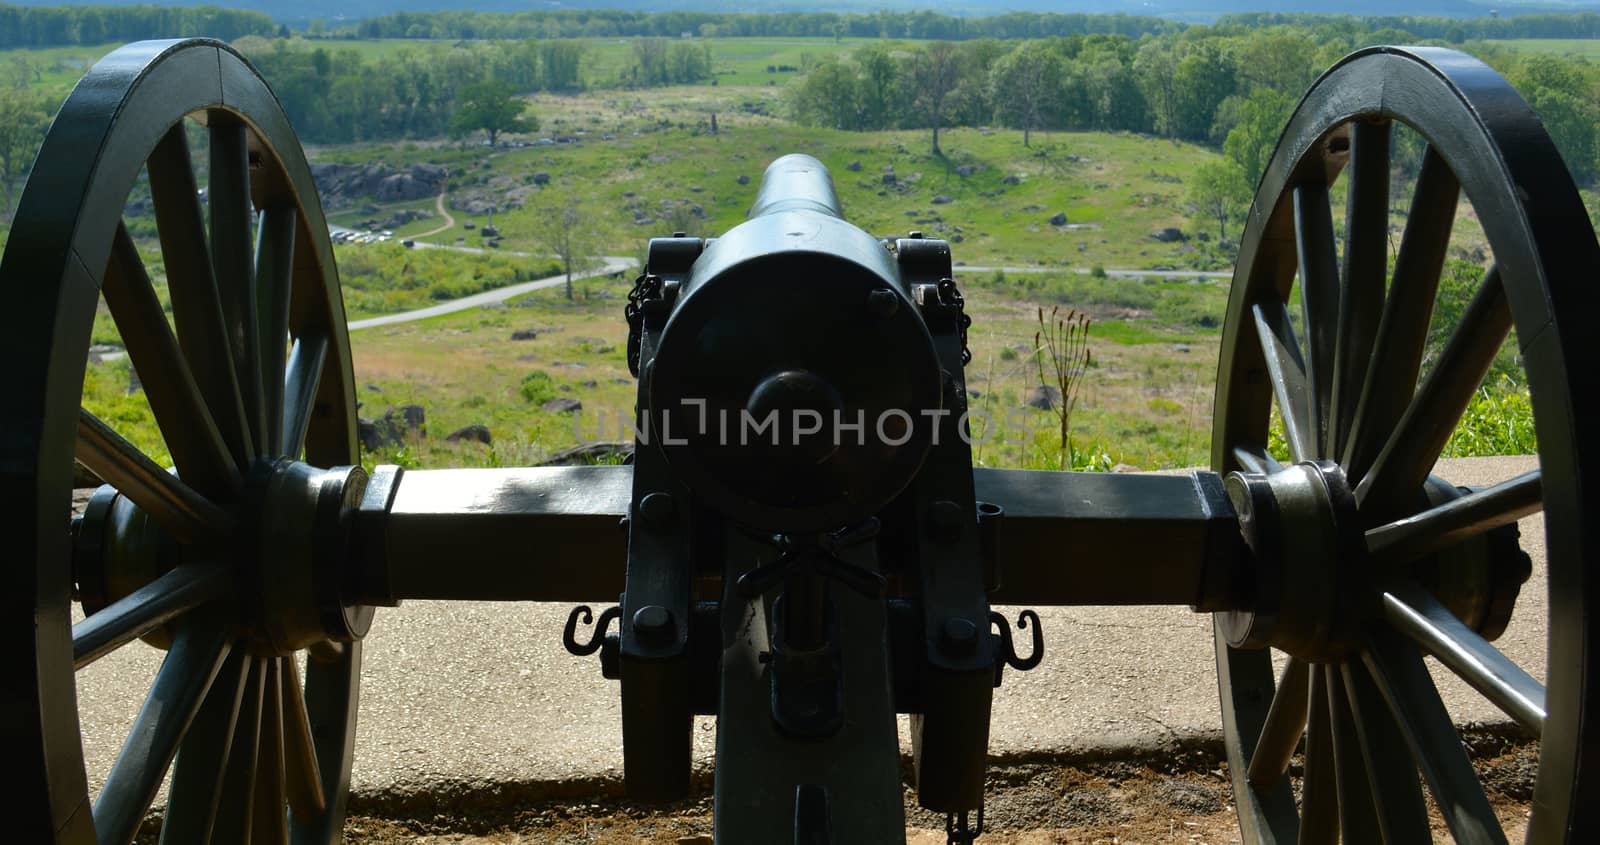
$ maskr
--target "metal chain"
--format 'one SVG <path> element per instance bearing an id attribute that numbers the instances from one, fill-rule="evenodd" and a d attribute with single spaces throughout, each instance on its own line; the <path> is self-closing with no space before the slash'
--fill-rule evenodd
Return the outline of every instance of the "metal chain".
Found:
<path id="1" fill-rule="evenodd" d="M 962 363 L 964 367 L 971 363 L 972 355 L 968 342 L 968 331 L 972 323 L 971 317 L 964 312 L 964 298 L 957 287 L 954 279 L 946 277 L 939 280 L 937 290 L 941 303 L 956 308 L 960 313 L 958 321 L 962 353 Z"/>
<path id="2" fill-rule="evenodd" d="M 984 831 L 984 808 L 981 802 L 976 813 L 976 826 L 970 825 L 968 812 L 952 813 L 946 813 L 946 823 L 947 845 L 971 845 Z"/>
<path id="3" fill-rule="evenodd" d="M 625 318 L 629 328 L 627 344 L 627 359 L 630 373 L 638 378 L 643 330 L 643 302 L 648 299 L 658 298 L 661 294 L 661 278 L 646 271 L 636 278 L 633 287 L 627 296 L 627 303 L 625 307 Z"/>

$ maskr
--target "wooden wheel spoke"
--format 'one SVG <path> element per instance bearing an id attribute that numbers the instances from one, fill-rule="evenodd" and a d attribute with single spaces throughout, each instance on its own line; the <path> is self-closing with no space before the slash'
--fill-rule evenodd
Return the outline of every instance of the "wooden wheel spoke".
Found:
<path id="1" fill-rule="evenodd" d="M 1387 275 L 1390 155 L 1392 123 L 1386 120 L 1378 122 L 1358 121 L 1351 126 L 1351 158 L 1348 172 L 1346 246 L 1340 290 L 1335 362 L 1325 456 L 1336 458 L 1350 429 L 1371 357 L 1383 310 Z"/>
<path id="2" fill-rule="evenodd" d="M 209 618 L 195 620 L 179 630 L 147 697 L 95 804 L 94 813 L 100 843 L 130 843 L 155 797 L 180 744 L 230 649 L 228 629 L 219 619 Z"/>
<path id="3" fill-rule="evenodd" d="M 1382 595 L 1385 616 L 1392 626 L 1434 657 L 1534 735 L 1542 734 L 1546 716 L 1546 692 L 1544 686 L 1460 620 L 1422 588 L 1407 582 L 1395 582 Z"/>
<path id="4" fill-rule="evenodd" d="M 1262 447 L 1236 446 L 1233 451 L 1234 458 L 1245 471 L 1266 474 L 1270 474 L 1282 470 L 1282 465 Z"/>
<path id="5" fill-rule="evenodd" d="M 1337 845 L 1340 831 L 1337 786 L 1332 730 L 1330 720 L 1327 675 L 1318 667 L 1307 673 L 1308 701 L 1306 744 L 1298 845 Z"/>
<path id="6" fill-rule="evenodd" d="M 179 342 L 223 439 L 238 466 L 248 466 L 255 455 L 230 351 L 233 347 L 224 315 L 218 285 L 206 239 L 206 229 L 182 120 L 166 133 L 146 162 Z"/>
<path id="7" fill-rule="evenodd" d="M 1292 459 L 1297 462 L 1312 459 L 1317 455 L 1315 429 L 1311 413 L 1311 403 L 1307 385 L 1306 369 L 1286 305 L 1275 302 L 1257 304 L 1253 309 L 1256 330 L 1285 429 L 1285 438 L 1289 445 Z"/>
<path id="8" fill-rule="evenodd" d="M 266 452 L 266 425 L 260 365 L 253 235 L 255 215 L 250 193 L 250 168 L 247 124 L 226 112 L 214 111 L 207 117 L 210 140 L 209 184 L 210 240 L 212 264 L 232 361 L 243 403 L 244 420 L 256 453 Z"/>
<path id="9" fill-rule="evenodd" d="M 280 663 L 287 796 L 289 805 L 298 818 L 314 818 L 326 810 L 326 799 L 309 717 L 295 659 L 283 659 Z"/>
<path id="10" fill-rule="evenodd" d="M 1287 773 L 1290 761 L 1307 726 L 1309 699 L 1309 664 L 1292 656 L 1284 669 L 1249 766 L 1248 778 L 1257 789 L 1267 790 Z"/>
<path id="11" fill-rule="evenodd" d="M 1450 718 L 1417 649 L 1391 631 L 1378 629 L 1372 633 L 1362 658 L 1426 782 L 1445 821 L 1457 843 L 1506 843 L 1505 837 Z"/>
<path id="12" fill-rule="evenodd" d="M 202 492 L 225 499 L 232 496 L 240 486 L 240 475 L 208 409 L 193 374 L 183 356 L 136 247 L 124 224 L 119 221 L 101 289 L 134 368 L 150 376 L 141 385 L 178 471 L 186 481 Z"/>
<path id="13" fill-rule="evenodd" d="M 1359 479 L 1371 465 L 1384 435 L 1397 425 L 1415 389 L 1425 347 L 1430 320 L 1449 243 L 1460 192 L 1459 182 L 1442 157 L 1431 147 L 1426 150 L 1396 261 L 1393 277 L 1352 427 L 1345 440 L 1344 463 L 1348 476 Z"/>
<path id="14" fill-rule="evenodd" d="M 322 334 L 297 338 L 291 351 L 285 383 L 286 399 L 283 412 L 283 441 L 280 453 L 297 458 L 303 450 L 330 344 L 328 338 Z"/>
<path id="15" fill-rule="evenodd" d="M 1331 734 L 1338 795 L 1340 826 L 1346 842 L 1381 842 L 1379 812 L 1370 769 L 1346 689 L 1337 666 L 1329 665 L 1322 667 L 1328 697 Z"/>
<path id="16" fill-rule="evenodd" d="M 73 626 L 74 667 L 79 669 L 186 612 L 226 594 L 231 584 L 231 574 L 225 567 L 202 564 L 189 564 L 176 567 L 149 584 L 120 599 Z"/>
<path id="17" fill-rule="evenodd" d="M 126 496 L 176 538 L 185 542 L 226 535 L 232 528 L 233 518 L 184 482 L 158 465 L 90 412 L 80 407 L 75 454 L 77 460 Z"/>
<path id="18" fill-rule="evenodd" d="M 1405 744 L 1365 669 L 1357 663 L 1347 663 L 1340 669 L 1329 668 L 1330 682 L 1341 684 L 1340 696 L 1354 722 L 1358 752 L 1367 772 L 1376 822 L 1382 833 L 1382 839 L 1352 841 L 1417 842 L 1429 839 L 1427 815 L 1415 766 L 1407 752 Z"/>
<path id="19" fill-rule="evenodd" d="M 245 688 L 228 758 L 226 771 L 221 774 L 221 790 L 218 813 L 213 834 L 213 842 L 250 842 L 263 712 L 262 708 L 267 660 L 263 658 L 253 658 L 247 662 Z"/>
<path id="20" fill-rule="evenodd" d="M 1420 489 L 1486 374 L 1511 328 L 1511 314 L 1498 268 L 1491 267 L 1448 341 L 1436 365 L 1418 391 L 1356 490 L 1357 505 L 1364 511 L 1386 513 L 1402 505 Z"/>
<path id="21" fill-rule="evenodd" d="M 161 842 L 174 845 L 209 842 L 217 815 L 223 773 L 226 767 L 252 660 L 240 650 L 234 650 L 220 671 L 178 753 L 161 832 Z"/>
<path id="22" fill-rule="evenodd" d="M 1310 182 L 1296 187 L 1293 192 L 1295 233 L 1298 252 L 1302 310 L 1308 345 L 1305 368 L 1310 397 L 1311 441 L 1321 447 L 1327 443 L 1328 420 L 1331 407 L 1337 338 L 1336 334 L 1339 304 L 1339 274 L 1328 190 L 1325 184 Z M 1313 457 L 1324 457 L 1320 452 Z"/>
<path id="23" fill-rule="evenodd" d="M 1490 487 L 1481 489 L 1411 516 L 1368 530 L 1365 535 L 1369 553 L 1382 562 L 1402 563 L 1453 545 L 1542 510 L 1543 505 L 1542 470 L 1534 470 Z"/>
<path id="24" fill-rule="evenodd" d="M 288 835 L 286 812 L 284 727 L 283 722 L 282 674 L 278 664 L 294 658 L 270 658 L 266 664 L 261 726 L 251 840 L 252 845 L 287 845 Z"/>
<path id="25" fill-rule="evenodd" d="M 276 456 L 283 442 L 283 413 L 285 394 L 285 369 L 290 303 L 293 281 L 298 214 L 294 206 L 274 206 L 263 210 L 259 227 L 255 265 L 258 318 L 261 326 L 259 343 L 260 371 L 266 430 L 265 444 Z"/>

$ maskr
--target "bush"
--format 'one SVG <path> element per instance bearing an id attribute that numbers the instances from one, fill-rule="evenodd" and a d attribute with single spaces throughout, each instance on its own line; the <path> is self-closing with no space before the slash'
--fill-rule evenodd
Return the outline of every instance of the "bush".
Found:
<path id="1" fill-rule="evenodd" d="M 1467 457 L 1530 454 L 1536 453 L 1537 447 L 1531 398 L 1526 388 L 1517 385 L 1509 379 L 1502 377 L 1492 385 L 1487 384 L 1478 390 L 1445 448 L 1443 455 L 1447 457 Z"/>
<path id="2" fill-rule="evenodd" d="M 520 385 L 520 392 L 523 398 L 530 403 L 541 404 L 556 397 L 557 389 L 555 381 L 549 374 L 541 370 L 534 370 L 522 378 Z"/>

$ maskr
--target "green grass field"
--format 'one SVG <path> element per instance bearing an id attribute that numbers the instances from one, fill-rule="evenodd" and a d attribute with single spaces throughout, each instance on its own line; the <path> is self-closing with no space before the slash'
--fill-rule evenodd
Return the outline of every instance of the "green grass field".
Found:
<path id="1" fill-rule="evenodd" d="M 1161 243 L 1151 234 L 1168 226 L 1194 230 L 1185 200 L 1184 175 L 1217 154 L 1201 147 L 1127 134 L 1085 133 L 1035 134 L 1032 147 L 1023 147 L 1020 132 L 961 128 L 943 133 L 944 156 L 931 156 L 927 132 L 852 133 L 801 127 L 768 115 L 780 105 L 762 89 L 723 86 L 640 92 L 596 92 L 579 97 L 537 96 L 531 110 L 544 122 L 539 134 L 579 138 L 578 143 L 495 151 L 460 144 L 330 148 L 315 151 L 321 160 L 441 163 L 452 170 L 450 199 L 458 209 L 474 198 L 497 207 L 496 221 L 508 249 L 539 250 L 533 235 L 534 209 L 577 193 L 588 208 L 589 229 L 611 254 L 640 254 L 648 238 L 682 230 L 705 235 L 724 231 L 744 219 L 766 164 L 782 153 L 801 152 L 817 156 L 830 168 L 849 220 L 882 237 L 918 230 L 954 241 L 956 259 L 974 264 L 1037 264 L 1087 270 L 1095 266 L 1146 269 L 1223 269 L 1227 263 L 1205 243 Z M 549 173 L 549 186 L 535 188 L 532 175 Z M 707 131 L 712 112 L 718 114 L 719 135 Z M 1066 214 L 1067 226 L 1049 224 L 1056 213 Z M 1216 227 L 1202 224 L 1208 238 Z"/>
<path id="2" fill-rule="evenodd" d="M 458 225 L 429 239 L 476 244 L 482 237 L 461 224 L 486 220 L 462 209 L 475 202 L 494 205 L 505 251 L 481 256 L 406 249 L 396 244 L 337 247 L 347 312 L 353 318 L 403 310 L 548 274 L 550 261 L 504 254 L 548 252 L 534 235 L 540 209 L 575 197 L 582 204 L 591 253 L 642 255 L 649 238 L 680 230 L 713 237 L 743 221 L 767 162 L 789 151 L 813 154 L 830 167 L 847 218 L 876 235 L 890 237 L 918 230 L 950 240 L 973 324 L 968 382 L 973 410 L 996 419 L 1004 436 L 984 428 L 974 459 L 987 466 L 1061 467 L 1053 414 L 1021 407 L 1040 379 L 1034 351 L 1039 309 L 1058 305 L 1090 314 L 1093 362 L 1071 421 L 1078 465 L 1106 469 L 1120 462 L 1143 468 L 1200 465 L 1208 460 L 1211 401 L 1227 284 L 1106 277 L 1094 268 L 1226 270 L 1232 257 L 1215 243 L 1216 226 L 1187 207 L 1185 178 L 1216 151 L 1128 133 L 1037 133 L 1026 148 L 1018 131 L 963 128 L 943 133 L 943 155 L 933 156 L 926 131 L 853 133 L 796 126 L 783 119 L 783 85 L 797 74 L 765 72 L 768 65 L 795 64 L 857 46 L 825 39 L 729 39 L 713 42 L 718 84 L 645 90 L 601 89 L 574 96 L 536 95 L 529 102 L 543 127 L 525 140 L 564 138 L 575 142 L 489 150 L 474 142 L 427 141 L 311 148 L 313 161 L 439 163 L 451 170 L 446 196 Z M 580 281 L 577 301 L 569 302 L 556 287 L 499 306 L 352 334 L 362 416 L 413 402 L 427 409 L 429 437 L 366 458 L 423 466 L 529 464 L 583 440 L 623 438 L 636 387 L 624 360 L 626 280 Z M 141 393 L 127 393 L 128 362 L 92 364 L 84 402 L 159 459 L 166 455 Z M 1475 408 L 1480 442 L 1526 446 L 1525 403 L 1514 389 L 1487 395 Z M 106 47 L 28 51 L 38 85 L 64 88 Z M 534 372 L 549 378 L 551 394 L 581 399 L 578 415 L 546 412 L 523 395 L 522 384 Z M 590 43 L 591 78 L 620 73 L 632 46 L 625 39 Z M 435 204 L 426 198 L 375 207 L 364 201 L 328 215 L 339 226 Z M 448 43 L 340 42 L 326 46 L 375 54 L 400 49 L 449 50 Z M 444 443 L 443 434 L 474 422 L 490 426 L 495 446 Z M 1482 229 L 1465 206 L 1458 222 L 1459 256 L 1471 260 Z M 1024 266 L 1049 272 L 965 272 L 960 264 Z M 94 326 L 97 342 L 116 342 L 116 328 L 104 312 Z M 1166 244 L 1151 235 L 1172 226 L 1189 234 L 1188 242 Z M 399 228 L 396 239 L 440 226 L 433 217 Z M 160 262 L 147 241 L 147 261 L 163 294 Z M 149 238 L 148 218 L 129 220 L 136 237 Z M 533 340 L 512 341 L 512 332 L 536 329 Z"/>
<path id="3" fill-rule="evenodd" d="M 783 87 L 800 75 L 797 71 L 768 73 L 767 67 L 787 66 L 798 69 L 825 58 L 843 55 L 863 44 L 887 44 L 891 49 L 902 42 L 862 39 L 798 38 L 715 38 L 693 40 L 694 44 L 710 43 L 714 76 L 718 85 Z M 0 68 L 7 62 L 20 59 L 37 71 L 30 82 L 42 90 L 63 95 L 88 67 L 122 44 L 118 42 L 101 45 L 46 48 L 17 48 L 0 50 Z M 398 39 L 315 39 L 297 38 L 289 42 L 291 49 L 355 52 L 368 62 L 404 52 L 447 52 L 464 43 L 441 40 Z M 583 78 L 590 89 L 617 88 L 632 58 L 635 38 L 586 39 L 586 51 L 581 65 Z M 273 42 L 251 36 L 242 40 L 245 49 L 272 49 Z"/>

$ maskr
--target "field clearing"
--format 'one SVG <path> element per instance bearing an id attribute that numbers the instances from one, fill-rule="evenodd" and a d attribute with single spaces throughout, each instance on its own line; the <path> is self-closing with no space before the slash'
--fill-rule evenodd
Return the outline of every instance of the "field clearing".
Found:
<path id="1" fill-rule="evenodd" d="M 721 87 L 666 89 L 646 97 L 627 92 L 597 92 L 578 97 L 534 96 L 532 111 L 543 118 L 542 135 L 574 137 L 575 143 L 492 151 L 458 145 L 354 146 L 314 150 L 316 160 L 358 163 L 383 160 L 400 167 L 424 161 L 449 167 L 452 208 L 463 209 L 474 200 L 497 209 L 495 220 L 506 248 L 536 252 L 535 209 L 576 195 L 587 209 L 588 229 L 611 255 L 641 251 L 648 238 L 680 231 L 709 236 L 742 222 L 768 162 L 794 151 L 819 157 L 830 169 L 849 220 L 884 237 L 916 230 L 953 241 L 958 260 L 976 264 L 1035 264 L 1088 270 L 1096 266 L 1142 269 L 1225 269 L 1228 261 L 1204 242 L 1158 242 L 1152 234 L 1170 227 L 1190 231 L 1184 176 L 1218 155 L 1202 147 L 1126 133 L 1035 133 L 1032 147 L 1023 147 L 1020 132 L 965 128 L 942 132 L 943 156 L 929 154 L 929 134 L 921 131 L 862 133 L 803 127 L 769 116 L 776 105 L 765 89 Z M 550 174 L 548 186 L 534 187 L 535 173 Z M 719 134 L 708 131 L 712 113 L 717 115 Z M 1215 227 L 1207 224 L 1201 238 L 1211 239 Z M 1066 224 L 1049 223 L 1060 212 Z"/>

